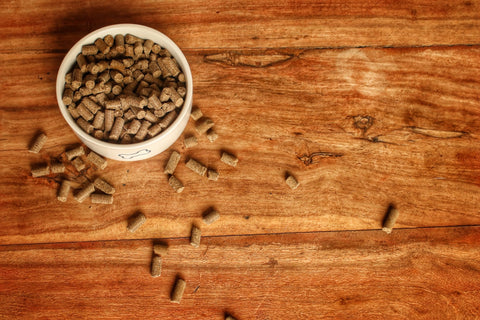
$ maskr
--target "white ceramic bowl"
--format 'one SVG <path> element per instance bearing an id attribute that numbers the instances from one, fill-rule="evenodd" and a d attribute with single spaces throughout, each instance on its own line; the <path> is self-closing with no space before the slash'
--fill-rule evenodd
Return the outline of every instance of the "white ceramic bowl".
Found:
<path id="1" fill-rule="evenodd" d="M 59 108 L 63 116 L 74 132 L 87 147 L 99 154 L 108 158 L 121 161 L 134 161 L 146 159 L 154 156 L 162 152 L 168 148 L 177 140 L 184 130 L 190 117 L 192 103 L 193 89 L 193 81 L 191 71 L 188 63 L 183 53 L 174 42 L 162 33 L 156 30 L 145 26 L 133 24 L 119 24 L 104 27 L 92 32 L 81 39 L 72 47 L 63 60 L 57 73 L 56 86 L 56 94 Z M 88 44 L 92 44 L 98 38 L 102 38 L 109 34 L 113 36 L 117 34 L 131 34 L 140 38 L 146 39 L 150 39 L 169 51 L 179 64 L 185 76 L 186 82 L 186 94 L 184 98 L 184 104 L 180 112 L 177 117 L 171 125 L 158 135 L 143 142 L 128 144 L 119 144 L 111 143 L 99 140 L 88 134 L 79 127 L 68 111 L 62 100 L 66 73 L 70 71 L 72 67 L 76 62 L 76 57 L 81 51 L 83 45 Z"/>

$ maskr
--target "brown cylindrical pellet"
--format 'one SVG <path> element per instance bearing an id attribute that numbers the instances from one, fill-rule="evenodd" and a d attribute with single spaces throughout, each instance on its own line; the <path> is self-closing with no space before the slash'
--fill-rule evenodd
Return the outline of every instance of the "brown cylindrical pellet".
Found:
<path id="1" fill-rule="evenodd" d="M 159 78 L 162 74 L 162 72 L 157 62 L 155 61 L 151 61 L 149 64 L 149 69 L 151 73 L 154 78 Z"/>
<path id="2" fill-rule="evenodd" d="M 67 109 L 72 117 L 72 118 L 76 119 L 80 117 L 80 116 L 77 111 L 76 108 L 77 107 L 73 104 L 71 105 L 69 105 Z"/>
<path id="3" fill-rule="evenodd" d="M 186 287 L 186 281 L 180 278 L 177 278 L 173 289 L 171 295 L 171 300 L 169 300 L 173 303 L 180 303 L 181 300 L 185 289 Z"/>
<path id="4" fill-rule="evenodd" d="M 163 128 L 167 128 L 175 119 L 177 115 L 176 112 L 172 111 L 171 111 L 163 118 L 159 121 L 160 126 Z"/>
<path id="5" fill-rule="evenodd" d="M 106 110 L 105 111 L 105 132 L 109 132 L 112 129 L 115 118 L 114 114 L 114 110 L 110 110 L 108 109 Z"/>
<path id="6" fill-rule="evenodd" d="M 100 67 L 94 62 L 92 62 L 87 65 L 87 71 L 90 72 L 90 73 L 95 75 L 99 73 L 100 71 Z"/>
<path id="7" fill-rule="evenodd" d="M 78 54 L 76 58 L 76 60 L 77 64 L 83 74 L 84 73 L 87 71 L 87 67 L 88 63 L 84 55 L 80 54 Z"/>
<path id="8" fill-rule="evenodd" d="M 106 44 L 104 40 L 100 38 L 97 38 L 94 43 L 97 48 L 101 53 L 106 54 L 110 51 L 110 47 Z"/>
<path id="9" fill-rule="evenodd" d="M 50 169 L 48 165 L 40 165 L 42 166 L 37 166 L 31 169 L 32 177 L 37 177 L 44 176 L 50 174 Z"/>
<path id="10" fill-rule="evenodd" d="M 108 34 L 110 35 L 106 35 L 103 39 L 105 43 L 108 47 L 112 47 L 114 43 L 114 39 L 112 35 Z"/>
<path id="11" fill-rule="evenodd" d="M 132 45 L 130 45 L 126 44 L 125 47 L 125 56 L 134 58 L 134 49 Z"/>
<path id="12" fill-rule="evenodd" d="M 50 168 L 52 173 L 63 173 L 65 170 L 65 165 L 63 163 L 59 162 L 53 162 L 55 163 L 51 163 Z"/>
<path id="13" fill-rule="evenodd" d="M 138 213 L 131 217 L 130 217 L 127 228 L 129 231 L 133 233 L 134 232 L 144 224 L 146 220 L 146 216 L 143 213 L 139 212 Z"/>
<path id="14" fill-rule="evenodd" d="M 197 137 L 192 135 L 184 138 L 184 142 L 185 148 L 190 148 L 196 146 L 198 144 L 198 140 Z"/>
<path id="15" fill-rule="evenodd" d="M 184 101 L 180 94 L 173 88 L 169 88 L 170 90 L 170 98 L 171 100 L 175 105 L 177 107 L 183 106 L 182 105 Z"/>
<path id="16" fill-rule="evenodd" d="M 65 105 L 70 105 L 73 101 L 73 90 L 69 88 L 65 88 L 63 93 L 62 100 Z"/>
<path id="17" fill-rule="evenodd" d="M 94 45 L 85 45 L 83 46 L 82 47 L 82 53 L 84 56 L 93 55 L 97 54 L 98 52 L 98 48 Z"/>
<path id="18" fill-rule="evenodd" d="M 77 201 L 81 203 L 82 202 L 87 198 L 89 197 L 91 193 L 93 193 L 95 189 L 93 183 L 90 183 L 87 185 L 82 189 L 77 192 L 74 197 Z"/>
<path id="19" fill-rule="evenodd" d="M 148 130 L 151 125 L 152 124 L 148 121 L 144 120 L 141 125 L 137 133 L 134 138 L 137 141 L 143 141 L 145 138 L 148 132 Z"/>
<path id="20" fill-rule="evenodd" d="M 115 120 L 114 124 L 110 133 L 109 138 L 110 140 L 117 141 L 119 138 L 123 128 L 125 120 L 121 117 L 116 117 Z"/>
<path id="21" fill-rule="evenodd" d="M 122 72 L 123 75 L 125 72 L 125 68 L 124 63 L 118 60 L 111 60 L 110 63 L 110 69 L 116 70 Z"/>
<path id="22" fill-rule="evenodd" d="M 143 80 L 145 76 L 143 72 L 142 71 L 137 69 L 138 70 L 135 70 L 132 74 L 132 76 L 134 80 L 139 82 Z"/>
<path id="23" fill-rule="evenodd" d="M 207 137 L 210 142 L 214 142 L 218 137 L 218 135 L 214 129 L 212 128 L 207 131 Z"/>
<path id="24" fill-rule="evenodd" d="M 180 193 L 184 190 L 184 186 L 182 182 L 179 180 L 173 175 L 171 175 L 168 181 L 170 186 L 178 193 Z"/>
<path id="25" fill-rule="evenodd" d="M 299 183 L 296 178 L 289 174 L 288 175 L 286 179 L 286 183 L 292 190 L 296 189 L 299 185 Z"/>
<path id="26" fill-rule="evenodd" d="M 121 99 L 115 99 L 113 100 L 109 100 L 105 102 L 105 108 L 108 109 L 112 109 L 114 110 L 122 108 Z"/>
<path id="27" fill-rule="evenodd" d="M 106 83 L 107 82 L 111 79 L 110 75 L 110 71 L 108 70 L 103 71 L 99 76 L 98 74 L 98 80 L 102 82 L 102 83 Z"/>
<path id="28" fill-rule="evenodd" d="M 105 193 L 106 194 L 114 194 L 115 192 L 115 188 L 107 182 L 101 178 L 96 178 L 94 182 L 94 187 L 99 190 Z"/>
<path id="29" fill-rule="evenodd" d="M 67 150 L 65 153 L 66 156 L 68 160 L 70 160 L 74 159 L 74 158 L 85 154 L 84 148 L 81 146 L 79 146 L 72 149 Z"/>
<path id="30" fill-rule="evenodd" d="M 150 111 L 146 111 L 144 118 L 146 120 L 152 123 L 156 123 L 158 120 L 158 118 Z"/>
<path id="31" fill-rule="evenodd" d="M 399 214 L 399 212 L 395 207 L 391 206 L 390 206 L 389 210 L 384 220 L 382 228 L 382 231 L 387 232 L 385 233 L 390 234 L 392 231 Z"/>
<path id="32" fill-rule="evenodd" d="M 104 122 L 105 116 L 103 112 L 99 111 L 98 111 L 95 116 L 94 120 L 93 120 L 92 124 L 95 129 L 102 129 L 104 126 Z"/>
<path id="33" fill-rule="evenodd" d="M 158 277 L 161 275 L 162 267 L 162 260 L 161 256 L 158 255 L 154 255 L 152 259 L 151 268 L 151 276 L 154 277 Z"/>
<path id="34" fill-rule="evenodd" d="M 180 97 L 184 98 L 186 94 L 186 88 L 184 87 L 179 87 L 176 89 L 177 93 L 181 96 Z"/>
<path id="35" fill-rule="evenodd" d="M 73 77 L 72 81 L 71 86 L 73 90 L 77 90 L 81 87 L 83 78 L 83 74 L 81 70 L 77 68 L 75 68 L 73 72 Z"/>
<path id="36" fill-rule="evenodd" d="M 128 134 L 133 134 L 133 135 L 137 134 L 137 133 L 141 126 L 141 121 L 135 119 L 131 121 L 129 126 L 126 132 Z"/>
<path id="37" fill-rule="evenodd" d="M 90 89 L 86 87 L 80 87 L 78 90 L 78 91 L 82 96 L 83 97 L 91 95 L 93 91 Z"/>
<path id="38" fill-rule="evenodd" d="M 205 214 L 204 215 L 202 219 L 205 224 L 209 225 L 218 220 L 220 217 L 219 213 L 216 210 L 212 209 L 210 211 Z"/>
<path id="39" fill-rule="evenodd" d="M 85 87 L 86 87 L 91 90 L 92 89 L 94 88 L 95 84 L 95 82 L 97 78 L 96 76 L 91 74 L 87 74 L 84 78 Z"/>
<path id="40" fill-rule="evenodd" d="M 235 168 L 238 162 L 238 158 L 231 154 L 226 152 L 222 152 L 221 158 L 220 160 L 226 164 L 231 166 Z"/>
<path id="41" fill-rule="evenodd" d="M 169 72 L 169 74 L 175 77 L 180 73 L 180 70 L 175 60 L 169 57 L 166 57 L 162 59 L 163 64 L 165 65 Z"/>
<path id="42" fill-rule="evenodd" d="M 118 85 L 114 85 L 112 88 L 112 92 L 114 95 L 118 95 L 121 94 L 123 89 L 122 86 L 117 84 Z"/>
<path id="43" fill-rule="evenodd" d="M 152 47 L 152 51 L 154 54 L 158 54 L 161 50 L 161 49 L 160 45 L 159 45 L 155 43 L 154 43 Z"/>
<path id="44" fill-rule="evenodd" d="M 116 34 L 114 39 L 115 41 L 115 46 L 114 48 L 121 54 L 123 54 L 125 52 L 125 48 L 124 35 L 120 34 Z"/>
<path id="45" fill-rule="evenodd" d="M 94 130 L 93 135 L 96 139 L 103 140 L 105 137 L 105 132 L 102 130 Z"/>
<path id="46" fill-rule="evenodd" d="M 167 254 L 169 245 L 165 243 L 157 243 L 153 245 L 153 252 L 157 255 L 163 256 Z"/>
<path id="47" fill-rule="evenodd" d="M 158 97 L 156 95 L 152 94 L 148 99 L 148 106 L 151 108 L 156 109 L 160 109 L 162 104 Z"/>
<path id="48" fill-rule="evenodd" d="M 225 317 L 225 320 L 236 320 L 236 318 L 232 317 L 234 316 L 228 315 Z"/>
<path id="49" fill-rule="evenodd" d="M 47 136 L 43 133 L 39 133 L 41 134 L 38 134 L 29 148 L 29 152 L 34 153 L 39 153 L 39 152 L 43 147 L 46 141 L 47 141 Z"/>
<path id="50" fill-rule="evenodd" d="M 74 103 L 79 101 L 83 98 L 82 94 L 78 91 L 80 90 L 78 90 L 74 92 L 73 101 Z"/>
<path id="51" fill-rule="evenodd" d="M 82 158 L 78 157 L 72 160 L 72 164 L 73 164 L 77 171 L 81 171 L 81 170 L 85 169 L 85 164 Z"/>
<path id="52" fill-rule="evenodd" d="M 184 83 L 186 82 L 185 75 L 182 73 L 180 73 L 177 78 L 179 82 Z"/>
<path id="53" fill-rule="evenodd" d="M 131 34 L 126 34 L 125 37 L 125 43 L 130 44 L 135 44 L 137 42 L 143 43 L 144 41 L 144 40 L 135 36 Z"/>
<path id="54" fill-rule="evenodd" d="M 122 83 L 124 78 L 123 74 L 120 71 L 116 70 L 111 70 L 110 73 L 111 78 L 117 83 Z"/>
<path id="55" fill-rule="evenodd" d="M 161 109 L 166 113 L 168 113 L 174 110 L 175 110 L 175 104 L 172 102 L 167 102 L 162 104 Z"/>
<path id="56" fill-rule="evenodd" d="M 165 166 L 164 171 L 165 174 L 173 174 L 180 160 L 181 156 L 178 152 L 174 150 L 171 154 L 168 161 Z"/>
<path id="57" fill-rule="evenodd" d="M 135 42 L 134 45 L 134 55 L 136 56 L 140 56 L 143 52 L 143 46 L 141 42 Z"/>
<path id="58" fill-rule="evenodd" d="M 98 71 L 99 69 L 98 73 L 102 73 L 109 70 L 106 70 L 109 68 L 109 64 L 107 60 L 100 60 L 102 61 L 98 61 L 97 63 Z M 105 80 L 104 82 L 106 82 Z"/>
<path id="59" fill-rule="evenodd" d="M 129 109 L 124 113 L 124 117 L 126 121 L 131 121 L 136 118 L 136 117 L 132 110 L 130 109 Z"/>
<path id="60" fill-rule="evenodd" d="M 106 168 L 108 163 L 107 160 L 96 153 L 92 151 L 90 151 L 87 157 L 88 160 L 95 165 L 98 169 L 102 170 Z"/>
<path id="61" fill-rule="evenodd" d="M 87 121 L 88 121 L 92 120 L 94 116 L 93 115 L 91 111 L 86 107 L 84 103 L 80 103 L 77 107 L 76 109 L 80 116 Z"/>
<path id="62" fill-rule="evenodd" d="M 144 41 L 143 47 L 144 53 L 147 55 L 149 55 L 153 46 L 154 42 L 152 40 L 148 39 Z"/>
<path id="63" fill-rule="evenodd" d="M 206 132 L 215 125 L 214 124 L 214 123 L 210 118 L 204 117 L 197 121 L 195 127 L 196 131 L 200 134 L 202 134 Z"/>
<path id="64" fill-rule="evenodd" d="M 57 196 L 57 200 L 61 201 L 62 202 L 66 202 L 68 197 L 68 195 L 70 188 L 70 182 L 67 180 L 63 180 L 58 191 Z"/>
<path id="65" fill-rule="evenodd" d="M 84 97 L 81 103 L 85 105 L 88 110 L 93 114 L 96 114 L 97 111 L 101 109 L 101 108 L 98 104 L 93 101 L 91 97 Z"/>
<path id="66" fill-rule="evenodd" d="M 89 134 L 93 132 L 94 129 L 92 124 L 84 119 L 80 117 L 76 120 L 77 125 L 81 128 L 87 133 Z"/>
<path id="67" fill-rule="evenodd" d="M 90 195 L 91 201 L 91 203 L 102 204 L 112 204 L 113 202 L 113 196 L 108 194 L 102 194 L 94 193 Z"/>
<path id="68" fill-rule="evenodd" d="M 195 247 L 199 247 L 201 239 L 201 230 L 197 226 L 193 225 L 191 230 L 190 243 L 191 245 Z"/>
<path id="69" fill-rule="evenodd" d="M 186 162 L 186 167 L 190 169 L 201 176 L 205 176 L 205 175 L 207 171 L 207 167 L 202 164 L 199 162 L 191 158 Z"/>
<path id="70" fill-rule="evenodd" d="M 216 171 L 212 169 L 208 169 L 207 172 L 207 178 L 210 180 L 217 181 L 219 176 L 219 173 Z"/>

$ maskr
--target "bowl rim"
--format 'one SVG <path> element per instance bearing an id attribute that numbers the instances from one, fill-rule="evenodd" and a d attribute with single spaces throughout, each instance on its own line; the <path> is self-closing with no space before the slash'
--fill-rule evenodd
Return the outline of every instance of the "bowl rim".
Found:
<path id="1" fill-rule="evenodd" d="M 57 72 L 56 85 L 56 94 L 58 106 L 63 117 L 76 135 L 80 135 L 80 138 L 102 147 L 121 151 L 124 150 L 130 150 L 133 148 L 143 148 L 151 145 L 166 137 L 179 126 L 183 117 L 188 116 L 191 108 L 193 93 L 193 80 L 191 70 L 188 62 L 182 51 L 173 40 L 161 32 L 153 28 L 137 24 L 113 24 L 97 29 L 89 33 L 76 42 L 67 53 L 63 59 Z M 68 111 L 66 106 L 63 102 L 63 91 L 65 87 L 65 75 L 71 67 L 68 62 L 72 56 L 76 57 L 81 51 L 81 47 L 88 41 L 86 40 L 92 37 L 102 37 L 107 34 L 129 34 L 136 35 L 137 30 L 155 34 L 162 39 L 162 44 L 155 40 L 153 41 L 159 44 L 163 48 L 165 48 L 164 44 L 167 43 L 174 50 L 167 49 L 180 64 L 179 59 L 182 63 L 182 70 L 185 76 L 186 92 L 184 103 L 174 122 L 169 125 L 164 131 L 150 139 L 140 142 L 125 144 L 113 143 L 100 140 L 90 135 L 77 125 L 73 118 Z M 134 29 L 129 32 L 128 29 Z"/>

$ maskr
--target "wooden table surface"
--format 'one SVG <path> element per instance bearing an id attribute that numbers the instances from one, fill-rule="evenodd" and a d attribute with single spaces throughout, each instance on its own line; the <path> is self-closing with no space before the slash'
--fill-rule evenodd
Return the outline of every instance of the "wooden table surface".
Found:
<path id="1" fill-rule="evenodd" d="M 480 0 L 343 1 L 309 0 L 261 1 L 166 1 L 23 1 L 5 0 L 0 3 L 0 93 L 0 319 L 224 319 L 226 313 L 240 319 L 480 319 Z M 79 142 L 58 111 L 55 95 L 56 72 L 65 54 L 76 41 L 96 28 L 117 23 L 139 23 L 159 30 L 174 40 L 187 56 L 194 77 L 194 104 L 213 120 L 219 137 L 213 144 L 201 135 L 198 146 L 186 150 L 180 138 L 168 151 L 143 162 L 110 162 L 101 175 L 116 187 L 113 206 L 76 202 L 71 195 L 65 204 L 56 200 L 59 177 L 32 178 L 31 165 L 57 157 Z M 217 169 L 221 176 L 217 182 L 198 177 L 181 162 L 176 172 L 186 189 L 177 195 L 168 184 L 162 169 L 172 149 Z M 149 276 L 153 242 L 166 241 L 170 247 L 160 278 Z M 394 231 L 389 235 L 380 230 L 389 204 L 397 207 L 400 213 Z M 39 155 L 27 152 L 28 144 L 39 129 L 48 135 L 48 141 Z M 184 278 L 187 284 L 181 304 L 171 304 L 169 296 L 176 277 Z M 127 232 L 127 218 L 139 210 L 147 216 L 147 222 L 135 233 Z M 202 243 L 198 249 L 189 245 L 190 228 L 194 222 L 202 228 Z M 202 213 L 213 206 L 221 215 L 220 221 L 208 226 L 201 222 Z M 238 156 L 238 167 L 231 168 L 218 160 L 223 149 Z M 301 185 L 293 191 L 284 182 L 286 171 L 296 176 Z M 194 133 L 194 122 L 190 120 L 185 132 Z"/>

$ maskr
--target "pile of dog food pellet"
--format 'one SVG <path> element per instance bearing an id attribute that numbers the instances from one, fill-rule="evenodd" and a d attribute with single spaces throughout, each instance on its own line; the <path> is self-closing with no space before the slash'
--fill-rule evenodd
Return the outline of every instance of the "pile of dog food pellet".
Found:
<path id="1" fill-rule="evenodd" d="M 159 45 L 148 39 L 142 39 L 130 34 L 124 35 L 118 34 L 99 38 L 92 44 L 84 45 L 81 52 L 76 58 L 76 62 L 71 71 L 66 74 L 62 100 L 70 114 L 76 121 L 77 125 L 95 138 L 109 142 L 126 144 L 140 142 L 158 135 L 173 122 L 184 103 L 184 98 L 187 92 L 185 76 L 175 58 L 171 56 L 170 52 Z"/>
<path id="2" fill-rule="evenodd" d="M 92 168 L 99 170 L 105 169 L 107 165 L 107 160 L 92 151 L 85 155 L 85 150 L 81 145 L 72 149 L 66 150 L 63 156 L 59 159 L 51 160 L 50 163 L 46 163 L 33 167 L 31 171 L 32 176 L 36 178 L 46 176 L 53 174 L 63 174 L 66 169 L 66 165 L 72 165 L 75 169 L 75 177 L 80 177 L 84 178 L 83 187 L 75 192 L 74 198 L 81 203 L 90 196 L 91 203 L 102 204 L 113 204 L 113 195 L 115 192 L 115 188 L 99 176 L 92 181 L 83 174 L 87 169 Z M 72 181 L 63 177 L 57 195 L 57 199 L 62 202 L 66 202 L 71 188 Z M 47 136 L 41 132 L 34 140 L 29 149 L 30 153 L 39 153 L 47 140 Z M 94 165 L 87 168 L 87 164 Z"/>

